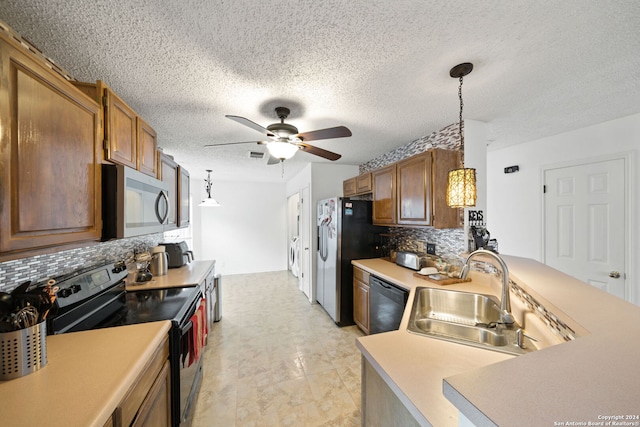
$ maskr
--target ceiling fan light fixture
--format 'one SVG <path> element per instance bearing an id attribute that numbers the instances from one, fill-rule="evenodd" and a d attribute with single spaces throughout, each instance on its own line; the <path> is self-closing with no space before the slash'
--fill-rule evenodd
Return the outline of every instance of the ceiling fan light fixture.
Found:
<path id="1" fill-rule="evenodd" d="M 463 151 L 460 160 L 460 168 L 449 171 L 446 198 L 447 206 L 454 208 L 463 208 L 474 207 L 476 203 L 477 188 L 476 187 L 476 170 L 472 168 L 464 168 L 464 146 L 463 111 L 463 104 L 462 91 L 463 77 L 469 74 L 473 69 L 473 63 L 463 63 L 457 65 L 450 70 L 450 77 L 459 79 L 459 86 L 458 93 L 460 105 L 459 118 L 460 151 Z"/>
<path id="2" fill-rule="evenodd" d="M 285 160 L 289 159 L 295 155 L 299 148 L 297 145 L 292 144 L 288 142 L 276 141 L 272 141 L 267 143 L 267 148 L 269 152 L 272 156 L 277 158 L 281 160 Z"/>

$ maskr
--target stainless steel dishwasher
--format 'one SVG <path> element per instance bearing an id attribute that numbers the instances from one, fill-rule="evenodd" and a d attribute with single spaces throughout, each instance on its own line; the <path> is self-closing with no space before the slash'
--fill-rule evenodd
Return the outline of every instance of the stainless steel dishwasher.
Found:
<path id="1" fill-rule="evenodd" d="M 369 280 L 370 288 L 370 334 L 385 332 L 399 329 L 400 324 L 408 297 L 408 291 L 398 287 L 375 276 L 371 275 Z"/>

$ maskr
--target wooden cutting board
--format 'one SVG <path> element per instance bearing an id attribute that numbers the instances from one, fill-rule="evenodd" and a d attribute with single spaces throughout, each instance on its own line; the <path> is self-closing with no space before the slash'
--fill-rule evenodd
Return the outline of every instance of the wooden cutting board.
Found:
<path id="1" fill-rule="evenodd" d="M 414 276 L 432 283 L 438 284 L 444 286 L 444 285 L 448 285 L 467 282 L 469 282 L 472 280 L 469 278 L 465 279 L 455 278 L 449 278 L 441 280 L 430 279 L 428 275 L 422 275 L 417 273 L 413 273 Z"/>

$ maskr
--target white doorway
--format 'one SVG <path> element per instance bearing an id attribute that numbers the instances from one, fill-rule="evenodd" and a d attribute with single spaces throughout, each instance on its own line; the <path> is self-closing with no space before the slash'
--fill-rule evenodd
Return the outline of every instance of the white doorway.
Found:
<path id="1" fill-rule="evenodd" d="M 299 287 L 312 303 L 314 299 L 311 289 L 311 261 L 310 256 L 311 252 L 310 247 L 312 233 L 311 224 L 310 202 L 311 203 L 309 187 L 306 187 L 300 190 L 300 250 L 300 264 Z"/>
<path id="2" fill-rule="evenodd" d="M 546 167 L 543 171 L 544 195 L 543 205 L 544 213 L 544 230 L 543 259 L 545 264 L 628 301 L 633 301 L 634 296 L 628 286 L 629 278 L 631 244 L 629 240 L 631 211 L 630 196 L 630 153 L 616 156 L 578 161 L 572 163 Z"/>

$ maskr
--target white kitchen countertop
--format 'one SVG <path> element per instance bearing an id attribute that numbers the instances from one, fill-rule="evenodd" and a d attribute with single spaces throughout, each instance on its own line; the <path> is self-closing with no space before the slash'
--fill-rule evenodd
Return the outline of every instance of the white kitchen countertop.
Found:
<path id="1" fill-rule="evenodd" d="M 509 268 L 511 279 L 525 289 L 558 317 L 576 330 L 578 339 L 552 346 L 521 356 L 514 356 L 412 334 L 406 331 L 410 309 L 406 310 L 399 330 L 360 338 L 357 344 L 363 354 L 422 425 L 449 426 L 458 424 L 458 410 L 477 425 L 526 426 L 551 426 L 572 421 L 588 423 L 602 421 L 602 417 L 617 415 L 633 417 L 640 415 L 640 380 L 636 380 L 640 348 L 640 308 L 617 298 L 535 261 L 518 257 L 502 256 Z M 413 272 L 381 259 L 353 261 L 354 265 L 393 283 L 412 290 L 406 307 L 411 307 L 414 288 L 418 286 L 440 287 L 413 276 Z M 486 293 L 496 293 L 481 274 L 475 274 L 473 282 L 447 286 L 440 288 Z M 628 419 L 636 423 L 640 419 Z"/>
<path id="2" fill-rule="evenodd" d="M 127 283 L 126 290 L 131 291 L 161 289 L 165 289 L 175 287 L 181 287 L 196 286 L 203 281 L 211 268 L 215 266 L 215 260 L 197 260 L 186 264 L 181 267 L 168 269 L 168 274 L 161 276 L 154 276 L 151 281 L 146 282 L 136 283 L 134 278 L 136 274 L 130 274 L 127 278 Z"/>
<path id="3" fill-rule="evenodd" d="M 0 381 L 0 425 L 16 427 L 23 426 L 76 427 L 103 426 L 141 373 L 168 332 L 171 325 L 169 321 L 164 321 L 47 336 L 47 365 L 36 371 L 25 376 L 7 381 Z"/>

